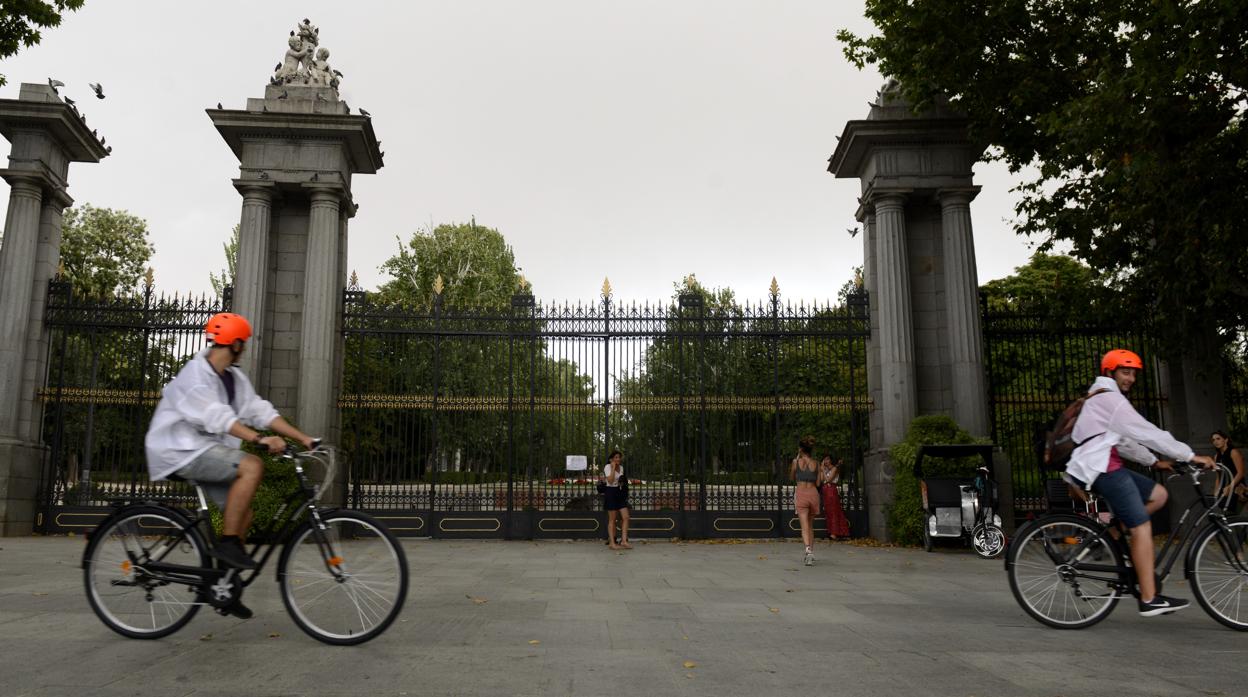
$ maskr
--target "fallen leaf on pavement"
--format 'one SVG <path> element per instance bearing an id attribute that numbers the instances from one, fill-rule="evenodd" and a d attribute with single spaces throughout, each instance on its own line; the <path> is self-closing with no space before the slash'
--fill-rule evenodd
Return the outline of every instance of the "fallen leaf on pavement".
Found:
<path id="1" fill-rule="evenodd" d="M 278 632 L 270 632 L 268 635 L 269 638 L 278 638 L 282 635 Z"/>
<path id="2" fill-rule="evenodd" d="M 697 664 L 695 662 L 691 661 L 685 661 L 683 664 L 684 668 L 689 669 L 695 668 Z"/>
<path id="3" fill-rule="evenodd" d="M 773 608 L 769 608 L 769 611 L 773 613 L 778 613 L 780 612 L 779 608 L 777 608 L 771 607 Z"/>
<path id="4" fill-rule="evenodd" d="M 533 639 L 535 640 L 529 640 L 528 644 L 533 645 L 540 645 L 540 640 Z"/>
<path id="5" fill-rule="evenodd" d="M 199 636 L 200 641 L 209 641 L 213 639 L 213 635 L 210 633 Z"/>

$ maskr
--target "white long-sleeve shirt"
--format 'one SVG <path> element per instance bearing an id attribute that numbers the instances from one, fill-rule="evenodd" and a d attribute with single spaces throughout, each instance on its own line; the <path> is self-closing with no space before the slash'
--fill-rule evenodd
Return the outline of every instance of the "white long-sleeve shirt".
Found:
<path id="1" fill-rule="evenodd" d="M 1176 460 L 1190 460 L 1194 454 L 1191 448 L 1148 421 L 1135 410 L 1112 378 L 1103 376 L 1097 378 L 1089 389 L 1089 394 L 1101 388 L 1109 391 L 1087 398 L 1072 432 L 1073 441 L 1083 443 L 1073 451 L 1065 472 L 1090 486 L 1096 478 L 1107 471 L 1111 448 L 1116 447 L 1121 458 L 1149 466 L 1158 461 L 1152 450 Z"/>
<path id="2" fill-rule="evenodd" d="M 238 449 L 242 441 L 227 432 L 239 420 L 254 428 L 266 428 L 279 414 L 272 404 L 258 396 L 246 376 L 238 368 L 230 367 L 234 382 L 234 401 L 229 401 L 224 383 L 207 359 L 209 349 L 205 348 L 182 368 L 174 379 L 165 386 L 145 438 L 146 456 L 151 480 L 163 480 L 215 444 Z"/>

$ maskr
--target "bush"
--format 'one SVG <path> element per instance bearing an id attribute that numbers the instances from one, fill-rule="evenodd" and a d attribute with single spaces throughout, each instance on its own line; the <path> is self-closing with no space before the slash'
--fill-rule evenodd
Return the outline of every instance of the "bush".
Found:
<path id="1" fill-rule="evenodd" d="M 267 527 L 272 517 L 298 485 L 298 479 L 295 473 L 294 463 L 277 456 L 269 454 L 266 450 L 262 452 L 250 443 L 244 443 L 242 449 L 261 458 L 264 463 L 264 476 L 253 500 L 252 507 L 255 512 L 252 524 L 247 533 L 248 538 L 256 538 Z M 211 512 L 211 518 L 215 533 L 220 536 L 223 530 L 223 519 L 220 509 L 213 505 Z"/>
<path id="2" fill-rule="evenodd" d="M 970 434 L 960 429 L 953 419 L 944 415 L 920 416 L 911 422 L 905 439 L 891 448 L 889 456 L 894 468 L 894 499 L 887 513 L 888 527 L 893 540 L 901 544 L 917 544 L 921 542 L 924 515 L 919 481 L 915 478 L 913 470 L 919 447 L 923 445 L 950 444 L 966 444 L 988 442 L 973 438 Z M 924 458 L 924 472 L 926 476 L 968 476 L 981 461 L 978 457 L 960 458 Z"/>

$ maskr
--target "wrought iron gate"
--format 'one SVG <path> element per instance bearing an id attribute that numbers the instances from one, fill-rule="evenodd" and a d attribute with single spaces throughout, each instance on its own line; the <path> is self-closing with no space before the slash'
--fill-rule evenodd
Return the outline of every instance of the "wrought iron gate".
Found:
<path id="1" fill-rule="evenodd" d="M 425 307 L 385 304 L 360 290 L 347 290 L 344 300 L 345 372 L 342 384 L 343 446 L 349 458 L 349 504 L 381 515 L 398 532 L 414 535 L 524 538 L 602 536 L 605 517 L 593 482 L 609 451 L 620 449 L 631 481 L 632 534 L 663 537 L 798 535 L 787 469 L 801 435 L 814 434 L 824 449 L 845 459 L 842 501 L 857 530 L 865 530 L 865 506 L 858 481 L 867 435 L 865 344 L 868 334 L 866 297 L 852 294 L 841 306 L 789 305 L 774 292 L 766 303 L 742 306 L 704 293 L 688 293 L 662 305 L 618 305 L 606 285 L 598 301 L 573 305 L 539 304 L 530 294 L 515 295 L 508 309 L 445 308 L 439 294 Z M 568 469 L 571 455 L 585 457 L 589 470 Z"/>

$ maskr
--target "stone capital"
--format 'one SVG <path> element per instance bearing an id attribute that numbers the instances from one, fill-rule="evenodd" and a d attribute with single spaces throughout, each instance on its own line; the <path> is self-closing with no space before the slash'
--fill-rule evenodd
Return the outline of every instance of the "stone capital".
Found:
<path id="1" fill-rule="evenodd" d="M 273 182 L 248 179 L 233 179 L 232 183 L 236 189 L 245 200 L 260 200 L 266 202 L 272 202 L 276 195 L 276 186 Z"/>
<path id="2" fill-rule="evenodd" d="M 50 190 L 54 191 L 62 188 L 47 174 L 38 170 L 15 169 L 0 169 L 0 175 L 11 187 L 12 195 L 39 198 L 43 196 L 43 190 Z"/>
<path id="3" fill-rule="evenodd" d="M 870 187 L 861 198 L 861 209 L 864 215 L 874 212 L 878 213 L 881 208 L 904 208 L 914 190 L 907 188 L 896 188 Z"/>
<path id="4" fill-rule="evenodd" d="M 345 190 L 343 186 L 339 184 L 327 183 L 312 183 L 311 182 L 300 185 L 307 193 L 313 205 L 334 203 L 337 206 L 342 204 L 347 198 Z"/>
<path id="5" fill-rule="evenodd" d="M 960 187 L 942 188 L 937 191 L 937 197 L 942 208 L 950 206 L 969 206 L 970 202 L 975 199 L 982 188 L 979 186 L 972 186 L 968 187 Z"/>

